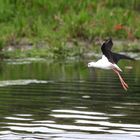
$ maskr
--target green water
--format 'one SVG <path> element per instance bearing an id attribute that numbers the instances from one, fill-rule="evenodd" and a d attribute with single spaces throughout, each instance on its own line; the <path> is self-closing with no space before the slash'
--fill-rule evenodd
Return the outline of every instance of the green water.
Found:
<path id="1" fill-rule="evenodd" d="M 119 139 L 135 140 L 140 139 L 140 65 L 140 61 L 132 62 L 128 61 L 124 61 L 118 64 L 123 70 L 122 75 L 129 86 L 129 88 L 127 92 L 123 90 L 116 75 L 111 71 L 107 71 L 96 69 L 97 70 L 86 68 L 86 62 L 81 61 L 53 62 L 45 60 L 36 61 L 24 60 L 15 60 L 14 62 L 9 60 L 10 61 L 4 61 L 0 63 L 0 139 L 9 140 L 31 139 L 36 140 L 40 139 L 63 140 L 93 140 L 105 138 L 110 140 Z M 130 67 L 125 67 L 127 65 Z"/>

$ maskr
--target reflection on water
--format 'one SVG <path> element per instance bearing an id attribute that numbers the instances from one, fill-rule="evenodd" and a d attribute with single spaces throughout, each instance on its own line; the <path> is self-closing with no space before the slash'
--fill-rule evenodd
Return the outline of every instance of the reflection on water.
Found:
<path id="1" fill-rule="evenodd" d="M 122 89 L 117 76 L 111 71 L 94 70 L 85 68 L 85 62 L 69 62 L 61 63 L 41 61 L 31 61 L 28 63 L 9 63 L 9 61 L 0 63 L 0 119 L 1 119 L 0 126 L 0 139 L 8 140 L 31 139 L 35 140 L 42 139 L 65 140 L 93 140 L 105 138 L 107 140 L 118 140 L 123 139 L 132 140 L 136 140 L 140 139 L 140 93 L 140 62 L 138 61 L 134 63 L 130 62 L 120 63 L 122 69 L 126 64 L 132 67 L 132 69 L 124 69 L 122 74 L 128 83 L 130 88 L 127 93 Z"/>

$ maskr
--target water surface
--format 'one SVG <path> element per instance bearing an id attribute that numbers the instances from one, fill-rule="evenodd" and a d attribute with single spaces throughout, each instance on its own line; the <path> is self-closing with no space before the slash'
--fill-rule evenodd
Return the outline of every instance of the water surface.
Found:
<path id="1" fill-rule="evenodd" d="M 26 140 L 26 139 L 37 140 L 41 139 L 62 140 L 94 140 L 98 139 L 115 140 L 140 140 L 140 61 L 133 62 L 127 61 L 119 63 L 119 65 L 123 70 L 122 76 L 124 77 L 129 86 L 129 88 L 127 92 L 123 90 L 116 75 L 111 71 L 88 69 L 85 62 L 81 61 L 71 62 L 51 62 L 46 60 L 44 61 L 15 60 L 14 62 L 9 60 L 0 63 L 0 139 L 5 140 L 17 140 L 21 139 Z M 130 67 L 125 67 L 127 65 Z"/>

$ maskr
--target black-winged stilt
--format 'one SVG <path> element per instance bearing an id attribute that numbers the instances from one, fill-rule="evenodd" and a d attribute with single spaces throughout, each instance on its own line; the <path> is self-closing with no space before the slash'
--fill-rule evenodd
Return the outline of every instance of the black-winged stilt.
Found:
<path id="1" fill-rule="evenodd" d="M 88 67 L 92 67 L 104 69 L 111 69 L 117 74 L 119 78 L 123 88 L 126 90 L 128 89 L 128 86 L 126 82 L 125 84 L 125 82 L 121 76 L 119 72 L 123 72 L 122 71 L 117 65 L 117 62 L 121 59 L 127 59 L 134 60 L 134 59 L 124 55 L 115 53 L 111 51 L 111 49 L 113 45 L 112 39 L 110 38 L 104 42 L 101 47 L 102 52 L 103 54 L 101 59 L 96 62 L 92 62 L 88 63 Z"/>

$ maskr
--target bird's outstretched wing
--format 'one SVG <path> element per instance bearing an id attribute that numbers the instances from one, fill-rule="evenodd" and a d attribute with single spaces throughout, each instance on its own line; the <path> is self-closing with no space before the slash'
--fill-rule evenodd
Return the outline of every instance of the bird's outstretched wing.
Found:
<path id="1" fill-rule="evenodd" d="M 113 59 L 114 63 L 116 63 L 117 64 L 120 59 L 126 59 L 131 60 L 135 60 L 135 59 L 125 55 L 121 54 L 114 53 L 112 52 Z"/>
<path id="2" fill-rule="evenodd" d="M 111 49 L 113 45 L 113 43 L 111 38 L 109 38 L 109 39 L 105 41 L 101 47 L 102 52 L 107 58 L 111 63 L 114 63 L 113 59 L 113 55 L 112 54 Z"/>
<path id="3" fill-rule="evenodd" d="M 107 58 L 111 63 L 116 63 L 117 64 L 120 59 L 123 59 L 136 60 L 128 56 L 120 54 L 114 53 L 111 51 L 111 49 L 113 45 L 112 39 L 110 37 L 109 39 L 105 41 L 101 47 L 102 52 Z"/>

